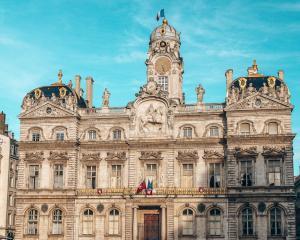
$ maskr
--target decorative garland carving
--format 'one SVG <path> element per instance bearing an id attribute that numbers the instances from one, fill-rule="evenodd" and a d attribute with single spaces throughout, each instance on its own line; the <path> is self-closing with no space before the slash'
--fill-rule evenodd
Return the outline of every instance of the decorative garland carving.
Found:
<path id="1" fill-rule="evenodd" d="M 246 148 L 236 147 L 235 149 L 235 153 L 233 154 L 237 157 L 246 156 L 256 156 L 258 155 L 257 148 L 258 147 L 252 147 Z"/>
<path id="2" fill-rule="evenodd" d="M 148 151 L 142 151 L 141 154 L 140 158 L 138 159 L 143 160 L 162 160 L 162 156 L 160 155 L 162 154 L 159 150 L 158 152 Z"/>
<path id="3" fill-rule="evenodd" d="M 68 157 L 68 153 L 66 152 L 53 152 L 51 151 L 48 159 L 51 160 L 66 160 L 70 159 Z"/>
<path id="4" fill-rule="evenodd" d="M 82 161 L 97 161 L 101 160 L 100 153 L 89 153 L 87 154 L 83 153 L 82 156 Z"/>
<path id="5" fill-rule="evenodd" d="M 262 155 L 265 156 L 284 156 L 286 154 L 285 147 L 275 147 L 269 146 L 265 146 L 263 147 L 263 151 Z"/>
<path id="6" fill-rule="evenodd" d="M 144 98 L 150 96 L 154 96 L 161 97 L 165 98 L 168 97 L 168 92 L 162 90 L 160 85 L 157 84 L 157 82 L 151 79 L 152 80 L 149 80 L 147 84 L 143 85 L 143 87 L 140 87 L 140 89 L 139 93 L 136 94 L 136 97 Z"/>
<path id="7" fill-rule="evenodd" d="M 44 157 L 44 153 L 42 152 L 33 152 L 31 153 L 25 153 L 25 159 L 23 160 L 30 161 L 42 161 L 44 159 L 43 155 Z"/>
<path id="8" fill-rule="evenodd" d="M 198 152 L 196 151 L 178 151 L 178 155 L 176 159 L 180 161 L 197 161 L 195 160 L 199 159 Z"/>
<path id="9" fill-rule="evenodd" d="M 126 152 L 107 152 L 107 157 L 104 159 L 107 161 L 125 161 L 126 159 Z"/>
<path id="10" fill-rule="evenodd" d="M 224 155 L 214 150 L 204 150 L 204 154 L 203 159 L 223 159 L 224 157 Z"/>

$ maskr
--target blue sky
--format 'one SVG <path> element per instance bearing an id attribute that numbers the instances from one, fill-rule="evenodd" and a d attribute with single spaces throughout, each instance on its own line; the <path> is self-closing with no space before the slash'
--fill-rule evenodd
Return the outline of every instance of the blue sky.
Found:
<path id="1" fill-rule="evenodd" d="M 224 71 L 233 67 L 235 78 L 246 74 L 247 67 L 251 65 L 253 59 L 257 59 L 259 70 L 266 75 L 277 75 L 277 71 L 282 68 L 285 72 L 285 79 L 292 93 L 292 103 L 296 106 L 293 112 L 293 131 L 300 134 L 300 100 L 299 96 L 300 90 L 299 78 L 300 74 L 300 1 L 262 1 L 258 0 L 224 1 L 184 1 L 180 0 L 164 1 L 120 1 L 97 0 L 73 1 L 54 0 L 50 1 L 30 0 L 26 1 L 0 0 L 0 96 L 1 110 L 7 113 L 10 128 L 19 136 L 19 122 L 17 118 L 24 95 L 33 88 L 56 82 L 58 69 L 62 69 L 64 74 L 63 78 L 66 83 L 78 73 L 84 78 L 90 74 L 95 79 L 94 102 L 95 107 L 100 107 L 102 93 L 105 87 L 111 91 L 111 106 L 124 106 L 127 102 L 132 100 L 140 85 L 144 84 L 146 77 L 145 61 L 150 33 L 158 24 L 154 18 L 158 10 L 164 8 L 168 22 L 181 32 L 181 53 L 184 59 L 184 88 L 187 103 L 196 102 L 195 86 L 200 83 L 206 88 L 205 102 L 223 102 L 225 95 L 225 84 Z M 300 148 L 300 136 L 297 136 L 294 143 L 295 174 L 299 174 Z"/>

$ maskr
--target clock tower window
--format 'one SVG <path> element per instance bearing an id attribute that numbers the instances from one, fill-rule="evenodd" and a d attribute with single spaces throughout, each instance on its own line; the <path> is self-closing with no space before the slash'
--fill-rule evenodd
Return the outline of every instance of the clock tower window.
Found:
<path id="1" fill-rule="evenodd" d="M 168 91 L 168 77 L 166 76 L 159 76 L 158 79 L 158 83 L 162 88 L 163 91 Z"/>

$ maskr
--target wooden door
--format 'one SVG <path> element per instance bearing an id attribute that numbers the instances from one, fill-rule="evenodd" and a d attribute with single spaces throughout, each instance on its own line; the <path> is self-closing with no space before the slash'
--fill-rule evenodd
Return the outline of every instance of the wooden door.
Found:
<path id="1" fill-rule="evenodd" d="M 160 233 L 159 218 L 159 214 L 145 214 L 144 217 L 144 240 L 159 240 L 160 238 Z"/>

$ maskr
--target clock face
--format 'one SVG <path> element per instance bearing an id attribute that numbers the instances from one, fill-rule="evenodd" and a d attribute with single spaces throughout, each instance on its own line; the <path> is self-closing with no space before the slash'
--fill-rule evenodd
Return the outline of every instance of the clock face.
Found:
<path id="1" fill-rule="evenodd" d="M 170 70 L 171 66 L 171 64 L 170 60 L 166 57 L 162 57 L 158 59 L 155 64 L 155 68 L 157 72 L 161 75 L 163 75 Z"/>

